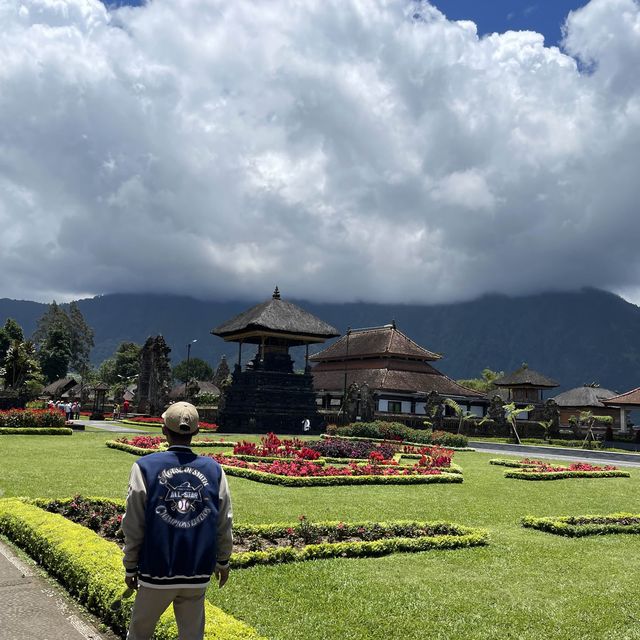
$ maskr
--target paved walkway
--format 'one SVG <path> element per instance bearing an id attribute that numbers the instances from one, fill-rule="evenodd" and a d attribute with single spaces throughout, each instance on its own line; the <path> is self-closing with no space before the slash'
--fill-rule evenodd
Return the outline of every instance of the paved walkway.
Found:
<path id="1" fill-rule="evenodd" d="M 469 446 L 481 452 L 500 454 L 508 454 L 526 456 L 534 456 L 538 458 L 585 462 L 633 467 L 640 467 L 640 455 L 614 452 L 554 447 L 549 447 L 530 445 L 521 445 L 483 441 L 470 441 Z"/>
<path id="2" fill-rule="evenodd" d="M 0 541 L 0 640 L 113 640 L 117 637 L 110 633 L 101 633 L 86 619 L 86 615 L 81 608 L 62 596 L 58 589 L 38 574 L 38 571 L 20 560 L 9 546 Z"/>
<path id="3" fill-rule="evenodd" d="M 136 428 L 129 425 L 119 425 L 112 422 L 106 421 L 96 421 L 90 421 L 84 422 L 85 426 L 89 426 L 97 428 L 103 430 L 111 432 L 122 433 L 147 433 L 142 429 Z"/>

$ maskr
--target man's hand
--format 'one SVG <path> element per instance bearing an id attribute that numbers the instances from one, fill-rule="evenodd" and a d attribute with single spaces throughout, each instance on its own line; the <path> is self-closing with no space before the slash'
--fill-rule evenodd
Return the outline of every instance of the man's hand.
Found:
<path id="1" fill-rule="evenodd" d="M 228 579 L 230 571 L 230 568 L 228 564 L 224 565 L 216 564 L 214 572 L 214 577 L 218 580 L 219 588 L 221 588 L 224 586 Z"/>
<path id="2" fill-rule="evenodd" d="M 130 589 L 137 590 L 138 588 L 138 582 L 137 577 L 138 576 L 135 575 L 131 576 L 125 576 L 125 582 L 128 588 Z"/>

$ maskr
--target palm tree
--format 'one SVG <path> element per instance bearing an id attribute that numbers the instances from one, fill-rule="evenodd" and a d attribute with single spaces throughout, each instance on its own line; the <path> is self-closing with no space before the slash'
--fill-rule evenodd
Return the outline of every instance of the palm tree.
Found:
<path id="1" fill-rule="evenodd" d="M 529 405 L 519 408 L 513 402 L 508 404 L 503 405 L 505 420 L 510 426 L 517 444 L 522 444 L 517 430 L 517 419 L 519 415 L 530 412 L 535 408 L 534 405 Z M 480 423 L 481 425 L 491 419 L 486 415 Z"/>
<path id="2" fill-rule="evenodd" d="M 457 433 L 460 434 L 464 423 L 473 419 L 474 415 L 470 412 L 465 410 L 455 401 L 449 398 L 445 398 L 443 402 L 446 406 L 450 407 L 454 412 L 459 421 L 458 426 Z"/>

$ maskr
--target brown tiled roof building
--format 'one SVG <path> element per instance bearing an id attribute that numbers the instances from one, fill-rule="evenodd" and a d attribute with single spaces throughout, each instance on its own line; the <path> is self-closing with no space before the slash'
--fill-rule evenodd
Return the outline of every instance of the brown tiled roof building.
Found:
<path id="1" fill-rule="evenodd" d="M 433 391 L 442 396 L 472 401 L 484 399 L 482 394 L 462 386 L 433 367 L 430 362 L 440 359 L 441 355 L 423 348 L 397 329 L 395 323 L 384 326 L 367 329 L 352 330 L 326 349 L 312 356 L 310 360 L 318 364 L 311 370 L 317 394 L 343 394 L 346 387 L 355 383 L 359 386 L 366 384 L 381 401 L 378 405 L 378 410 L 389 411 L 388 406 L 412 407 L 411 413 L 416 413 L 416 400 L 423 399 Z"/>

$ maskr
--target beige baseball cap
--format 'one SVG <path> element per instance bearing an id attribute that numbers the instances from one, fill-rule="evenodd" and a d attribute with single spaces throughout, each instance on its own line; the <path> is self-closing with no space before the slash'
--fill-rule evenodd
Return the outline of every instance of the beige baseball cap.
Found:
<path id="1" fill-rule="evenodd" d="M 168 408 L 161 416 L 167 429 L 180 434 L 187 435 L 196 433 L 198 431 L 199 419 L 199 415 L 195 406 L 187 402 L 176 402 L 168 407 Z"/>

